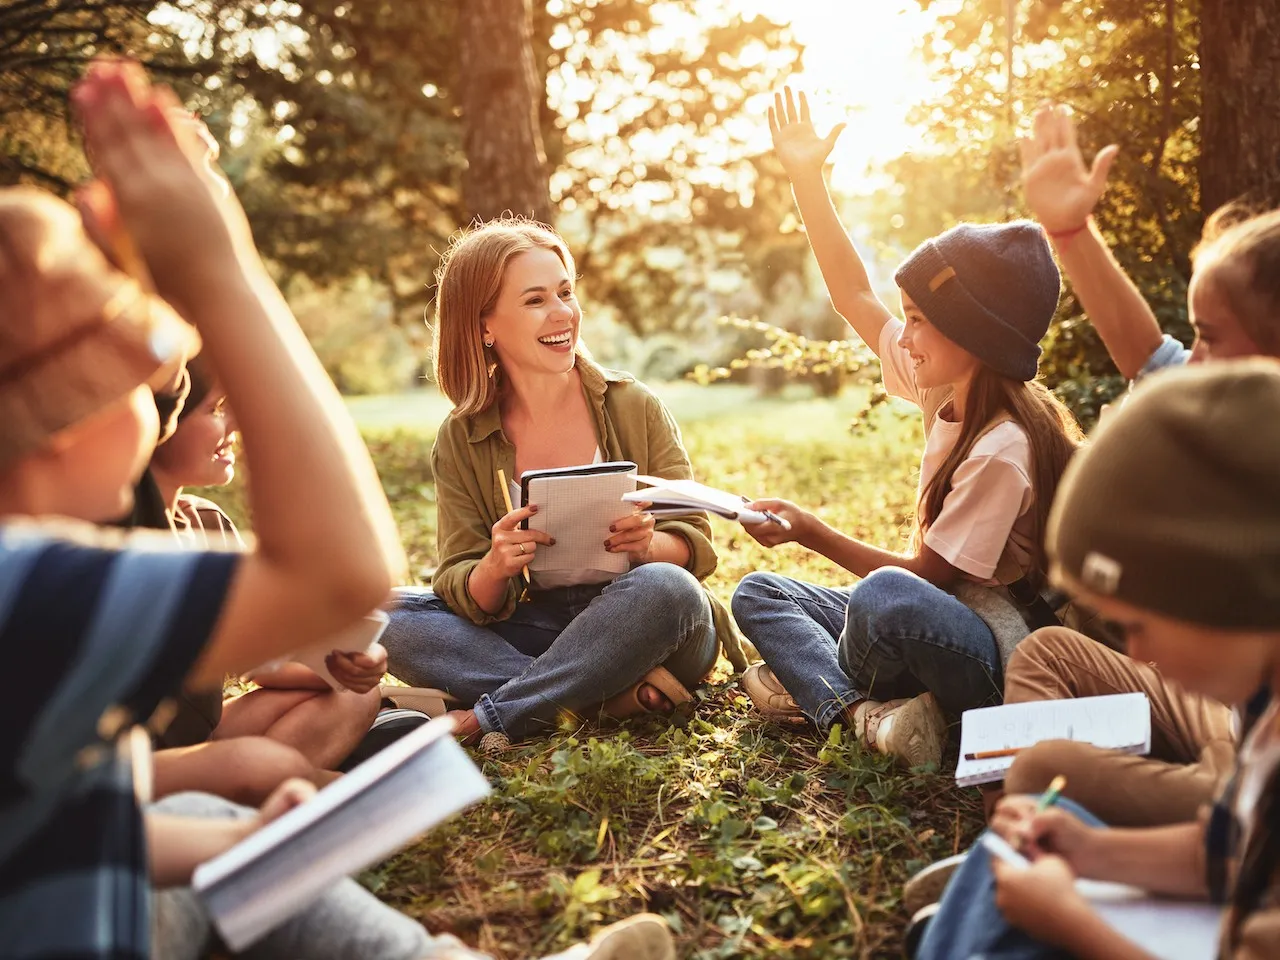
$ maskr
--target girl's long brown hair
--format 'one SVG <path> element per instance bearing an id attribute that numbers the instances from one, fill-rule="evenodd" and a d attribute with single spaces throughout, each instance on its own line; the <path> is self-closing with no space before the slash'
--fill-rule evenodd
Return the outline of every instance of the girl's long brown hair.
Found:
<path id="1" fill-rule="evenodd" d="M 955 471 L 969 457 L 974 445 L 995 419 L 1005 416 L 1021 427 L 1028 437 L 1031 451 L 1031 479 L 1033 490 L 1033 562 L 1028 578 L 1035 589 L 1039 589 L 1045 577 L 1043 539 L 1049 512 L 1059 481 L 1071 457 L 1083 439 L 1081 428 L 1069 410 L 1042 383 L 1021 381 L 1003 376 L 982 364 L 970 385 L 964 409 L 961 436 L 921 494 L 917 510 L 914 541 L 918 549 L 928 528 L 941 513 L 944 500 L 951 490 Z"/>

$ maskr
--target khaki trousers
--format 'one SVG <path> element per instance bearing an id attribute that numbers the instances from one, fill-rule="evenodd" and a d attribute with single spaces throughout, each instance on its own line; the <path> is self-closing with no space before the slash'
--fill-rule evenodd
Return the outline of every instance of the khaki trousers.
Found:
<path id="1" fill-rule="evenodd" d="M 1039 793 L 1058 774 L 1066 776 L 1065 794 L 1111 826 L 1155 826 L 1195 820 L 1201 807 L 1209 803 L 1233 767 L 1236 750 L 1231 709 L 1224 704 L 1190 693 L 1162 677 L 1154 667 L 1122 655 L 1089 638 L 1065 628 L 1054 627 L 1038 630 L 1020 644 L 1005 668 L 1005 703 L 1144 692 L 1151 703 L 1152 742 L 1150 756 L 1138 757 L 1070 741 L 1047 741 L 1019 754 L 1005 780 L 1005 793 Z"/>

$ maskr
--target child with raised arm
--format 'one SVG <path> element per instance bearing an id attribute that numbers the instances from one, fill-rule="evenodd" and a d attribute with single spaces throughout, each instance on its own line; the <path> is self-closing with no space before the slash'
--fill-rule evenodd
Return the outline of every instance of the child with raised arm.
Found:
<path id="1" fill-rule="evenodd" d="M 1212 216 L 1192 257 L 1194 271 L 1188 292 L 1188 310 L 1197 338 L 1191 351 L 1162 333 L 1150 308 L 1112 256 L 1092 218 L 1117 148 L 1105 147 L 1088 167 L 1078 146 L 1073 119 L 1063 106 L 1044 106 L 1036 112 L 1032 136 L 1021 142 L 1026 201 L 1053 241 L 1075 291 L 1120 371 L 1131 380 L 1167 366 L 1252 356 L 1280 357 L 1280 209 L 1251 216 L 1230 205 Z M 1052 740 L 1020 755 L 1006 779 L 1012 791 L 1040 791 L 1056 773 L 1068 773 L 1068 794 L 1114 825 L 1154 825 L 1186 819 L 1207 801 L 1232 765 L 1236 736 L 1229 707 L 1178 687 L 1155 666 L 1105 648 L 1070 630 L 1052 629 L 1037 633 L 1018 649 L 1006 673 L 1005 698 L 1012 702 L 1142 691 L 1153 701 L 1153 743 L 1150 757 L 1123 756 L 1079 743 Z"/>
<path id="2" fill-rule="evenodd" d="M 822 728 L 845 722 L 867 745 L 914 765 L 940 760 L 945 730 L 944 710 L 954 714 L 999 699 L 1004 662 L 1031 626 L 1054 620 L 1041 591 L 1044 575 L 1041 537 L 1053 491 L 1081 435 L 1068 411 L 1035 379 L 1041 340 L 1059 302 L 1059 276 L 1041 229 L 1028 221 L 988 225 L 962 224 L 921 245 L 896 271 L 906 323 L 895 319 L 873 291 L 865 268 L 836 215 L 821 172 L 841 127 L 823 139 L 815 134 L 803 93 L 797 106 L 789 89 L 770 112 L 771 130 L 835 307 L 880 358 L 886 389 L 923 409 L 927 439 L 921 467 L 915 535 L 910 551 L 897 554 L 848 537 L 787 500 L 762 500 L 752 504 L 789 520 L 790 532 L 770 523 L 747 528 L 766 547 L 793 540 L 822 554 L 862 580 L 851 588 L 825 588 L 765 572 L 745 577 L 732 598 L 735 618 L 766 661 L 744 673 L 743 687 L 766 717 L 812 721 Z"/>
<path id="3" fill-rule="evenodd" d="M 128 960 L 185 955 L 203 944 L 190 928 L 176 941 L 152 942 L 151 871 L 164 883 L 185 883 L 193 866 L 243 837 L 244 827 L 158 813 L 141 816 L 150 758 L 134 724 L 150 718 L 165 693 L 183 682 L 217 688 L 223 677 L 339 633 L 381 602 L 405 567 L 389 509 L 357 431 L 251 247 L 232 242 L 231 207 L 214 200 L 193 167 L 194 154 L 167 117 L 177 98 L 150 87 L 137 66 L 99 62 L 73 95 L 103 188 L 95 191 L 96 218 L 127 229 L 163 300 L 109 265 L 68 205 L 36 189 L 0 190 L 0 584 L 0 633 L 7 649 L 21 652 L 26 672 L 0 705 L 0 918 L 5 954 L 40 960 L 71 957 Z M 159 426 L 150 384 L 167 381 L 202 338 L 236 405 L 254 468 L 248 491 L 258 521 L 256 549 L 242 554 L 185 550 L 168 534 L 124 538 L 92 527 L 128 512 L 134 485 L 153 453 Z M 362 893 L 359 904 L 330 935 L 328 956 L 441 957 L 466 955 Z M 291 781 L 260 813 L 265 821 L 306 796 L 306 786 Z M 368 947 L 343 953 L 343 942 Z"/>
<path id="4" fill-rule="evenodd" d="M 1030 857 L 1029 869 L 996 861 L 979 845 L 953 878 L 916 956 L 925 960 L 1076 957 L 1085 960 L 1142 960 L 1151 954 L 1107 924 L 1074 886 L 1076 876 L 1132 884 L 1154 894 L 1225 903 L 1219 948 L 1200 955 L 1246 960 L 1280 955 L 1280 703 L 1271 695 L 1280 683 L 1280 517 L 1274 497 L 1280 486 L 1280 365 L 1270 360 L 1247 360 L 1190 369 L 1158 377 L 1104 424 L 1064 478 L 1050 521 L 1047 544 L 1055 579 L 1122 627 L 1134 658 L 1159 662 L 1164 675 L 1198 694 L 1240 707 L 1247 720 L 1237 768 L 1209 817 L 1161 827 L 1110 829 L 1067 801 L 1045 810 L 1030 796 L 1009 796 L 997 806 L 991 829 Z"/>

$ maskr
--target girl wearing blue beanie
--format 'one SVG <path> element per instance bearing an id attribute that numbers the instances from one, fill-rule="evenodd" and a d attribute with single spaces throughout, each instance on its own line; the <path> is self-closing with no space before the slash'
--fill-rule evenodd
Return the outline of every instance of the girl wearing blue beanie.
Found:
<path id="1" fill-rule="evenodd" d="M 766 547 L 791 540 L 823 555 L 862 579 L 850 588 L 827 588 L 760 571 L 744 578 L 733 595 L 734 617 L 765 659 L 745 672 L 742 686 L 762 713 L 774 720 L 815 723 L 821 730 L 840 722 L 872 748 L 898 757 L 909 766 L 940 762 L 946 727 L 944 715 L 999 701 L 1004 666 L 1015 645 L 1034 628 L 1056 621 L 1044 596 L 1043 534 L 1056 485 L 1082 435 L 1070 412 L 1035 379 L 1042 339 L 1057 307 L 1061 280 L 1041 228 L 1027 221 L 987 225 L 962 224 L 920 245 L 896 271 L 905 324 L 880 301 L 827 193 L 821 170 L 844 124 L 818 138 L 803 93 L 798 107 L 789 88 L 769 112 L 774 145 L 789 178 L 834 306 L 879 357 L 886 390 L 919 406 L 925 417 L 926 446 L 922 459 L 915 532 L 909 552 L 895 553 L 848 537 L 787 500 L 760 500 L 754 506 L 783 515 L 791 530 L 771 523 L 747 528 Z"/>

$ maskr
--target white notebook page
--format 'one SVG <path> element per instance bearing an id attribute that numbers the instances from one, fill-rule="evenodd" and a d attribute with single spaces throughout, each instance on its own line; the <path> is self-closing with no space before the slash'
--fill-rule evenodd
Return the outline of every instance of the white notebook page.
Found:
<path id="1" fill-rule="evenodd" d="M 532 478 L 528 485 L 528 503 L 538 505 L 538 511 L 529 521 L 529 528 L 547 531 L 557 540 L 555 546 L 540 545 L 529 567 L 532 572 L 598 571 L 603 581 L 621 575 L 629 569 L 628 554 L 610 552 L 604 546 L 612 524 L 633 511 L 632 505 L 622 502 L 622 495 L 635 490 L 635 475 L 622 473 L 605 473 L 588 475 Z"/>
<path id="2" fill-rule="evenodd" d="M 1014 756 L 981 760 L 966 760 L 968 754 L 1029 747 L 1046 740 L 1065 739 L 1090 743 L 1096 746 L 1144 754 L 1150 750 L 1150 706 L 1145 694 L 1133 693 L 1065 700 L 1027 702 L 965 711 L 962 717 L 960 756 L 955 775 L 958 784 L 965 785 L 999 779 L 1013 762 Z"/>

